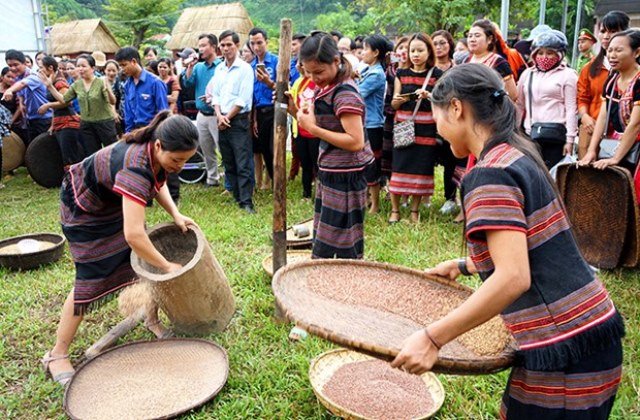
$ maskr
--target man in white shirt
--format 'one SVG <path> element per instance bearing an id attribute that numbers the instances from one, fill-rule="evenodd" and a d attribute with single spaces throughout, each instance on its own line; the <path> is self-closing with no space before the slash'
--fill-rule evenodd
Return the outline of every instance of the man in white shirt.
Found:
<path id="1" fill-rule="evenodd" d="M 253 187 L 253 173 L 251 162 L 253 158 L 250 131 L 250 114 L 253 97 L 254 73 L 252 67 L 239 57 L 240 38 L 236 32 L 229 30 L 220 33 L 219 44 L 224 60 L 216 69 L 214 75 L 206 89 L 207 97 L 214 108 L 219 132 L 219 146 L 225 169 L 225 174 L 231 185 L 233 196 L 240 207 L 250 214 L 255 213 L 252 201 Z"/>

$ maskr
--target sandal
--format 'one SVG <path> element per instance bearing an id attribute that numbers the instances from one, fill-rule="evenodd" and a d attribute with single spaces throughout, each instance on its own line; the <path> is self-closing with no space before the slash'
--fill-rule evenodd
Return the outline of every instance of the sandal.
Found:
<path id="1" fill-rule="evenodd" d="M 40 361 L 42 365 L 45 372 L 45 376 L 52 379 L 55 382 L 65 387 L 71 379 L 75 373 L 75 371 L 69 371 L 60 373 L 56 375 L 52 375 L 49 366 L 51 362 L 59 360 L 70 359 L 68 354 L 61 356 L 51 356 L 51 352 L 49 350 L 43 357 Z"/>
<path id="2" fill-rule="evenodd" d="M 415 223 L 419 223 L 420 219 L 420 214 L 419 210 L 411 210 L 411 221 Z M 414 217 L 415 214 L 415 219 Z"/>
<path id="3" fill-rule="evenodd" d="M 165 327 L 161 324 L 160 320 L 157 321 L 152 323 L 148 323 L 146 320 L 144 324 L 145 328 L 155 335 L 157 339 L 165 339 L 175 337 L 175 335 L 172 331 Z M 160 325 L 164 328 L 164 332 L 160 335 L 159 335 L 150 328 L 155 326 Z"/>
<path id="4" fill-rule="evenodd" d="M 400 217 L 399 216 L 397 220 L 393 220 L 390 218 L 389 217 L 388 223 L 391 224 L 395 224 L 399 222 L 400 221 Z M 398 210 L 391 210 L 391 215 L 398 214 L 401 212 Z"/>
<path id="5" fill-rule="evenodd" d="M 290 341 L 295 342 L 302 341 L 306 339 L 308 335 L 306 331 L 298 326 L 294 326 L 290 331 L 289 335 L 288 337 Z"/>

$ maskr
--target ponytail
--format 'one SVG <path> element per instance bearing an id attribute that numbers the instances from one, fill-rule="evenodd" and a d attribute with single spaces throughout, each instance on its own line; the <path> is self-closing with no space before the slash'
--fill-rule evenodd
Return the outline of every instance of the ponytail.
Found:
<path id="1" fill-rule="evenodd" d="M 149 142 L 154 140 L 157 138 L 154 134 L 156 130 L 162 122 L 168 119 L 171 114 L 169 110 L 163 110 L 156 114 L 152 120 L 147 126 L 136 129 L 133 131 L 124 135 L 123 140 L 127 143 L 136 143 L 140 144 Z"/>

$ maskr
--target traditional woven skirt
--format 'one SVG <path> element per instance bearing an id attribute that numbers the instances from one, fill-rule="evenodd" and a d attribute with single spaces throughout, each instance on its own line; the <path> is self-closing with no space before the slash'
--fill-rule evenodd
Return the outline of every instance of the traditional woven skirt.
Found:
<path id="1" fill-rule="evenodd" d="M 615 344 L 607 350 L 595 353 L 562 371 L 549 372 L 528 370 L 520 367 L 513 368 L 502 401 L 500 415 L 502 419 L 524 419 L 545 420 L 562 419 L 589 420 L 607 419 L 612 409 L 616 393 L 621 379 L 622 349 L 621 341 L 617 340 Z"/>
<path id="2" fill-rule="evenodd" d="M 61 220 L 62 230 L 68 241 L 70 250 L 76 269 L 76 276 L 74 288 L 74 315 L 83 315 L 104 303 L 109 299 L 113 297 L 115 292 L 135 282 L 136 276 L 130 264 L 130 258 L 131 250 L 124 237 L 122 211 L 120 205 L 100 216 L 86 213 L 75 204 L 72 188 L 67 176 L 64 180 L 61 190 Z"/>
<path id="3" fill-rule="evenodd" d="M 319 170 L 316 189 L 314 224 L 314 238 L 312 252 L 312 258 L 340 258 L 359 259 L 363 257 L 364 251 L 364 221 L 367 197 L 367 185 L 363 171 L 340 173 L 331 173 Z"/>
<path id="4" fill-rule="evenodd" d="M 432 196 L 434 191 L 434 170 L 437 153 L 436 145 L 424 145 L 414 144 L 401 149 L 393 149 L 392 173 L 389 185 L 389 190 L 392 194 L 401 195 Z"/>

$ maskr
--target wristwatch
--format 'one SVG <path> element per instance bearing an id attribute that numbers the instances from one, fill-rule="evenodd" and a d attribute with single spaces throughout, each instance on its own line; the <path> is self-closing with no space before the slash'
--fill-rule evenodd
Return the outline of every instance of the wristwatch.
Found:
<path id="1" fill-rule="evenodd" d="M 466 259 L 467 258 L 463 257 L 457 260 L 458 268 L 461 274 L 465 276 L 470 276 L 472 275 L 467 268 Z"/>

